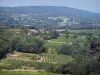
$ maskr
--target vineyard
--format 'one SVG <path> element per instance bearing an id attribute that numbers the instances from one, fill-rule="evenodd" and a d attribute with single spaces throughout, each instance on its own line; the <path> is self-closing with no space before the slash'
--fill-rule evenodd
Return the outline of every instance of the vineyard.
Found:
<path id="1" fill-rule="evenodd" d="M 27 70 L 32 71 L 30 70 L 35 71 L 44 71 L 41 69 L 45 69 L 51 65 L 64 64 L 66 64 L 72 62 L 72 57 L 70 56 L 61 55 L 51 54 L 46 54 L 36 55 L 32 54 L 34 55 L 27 53 L 23 53 L 19 52 L 15 54 L 19 54 L 18 58 L 17 56 L 15 57 L 11 56 L 13 57 L 9 57 L 5 59 L 1 60 L 0 61 L 0 67 L 1 69 L 12 70 L 19 70 L 19 71 L 23 70 Z M 32 59 L 33 56 L 34 59 Z M 39 58 L 40 56 L 40 60 Z"/>
<path id="2" fill-rule="evenodd" d="M 63 55 L 51 54 L 43 54 L 43 56 L 44 60 L 42 60 L 48 63 L 57 63 L 64 64 L 72 62 L 72 57 L 70 56 Z"/>
<path id="3" fill-rule="evenodd" d="M 60 75 L 64 74 L 71 75 L 75 74 L 76 75 L 88 75 L 88 72 L 90 72 L 89 75 L 93 72 L 96 73 L 100 72 L 99 71 L 100 65 L 99 66 L 100 51 L 99 53 L 100 45 L 100 40 L 99 35 L 100 37 L 100 31 L 97 33 L 98 30 L 94 31 L 88 31 L 90 32 L 84 31 L 82 29 L 82 33 L 80 30 L 70 30 L 72 31 L 66 30 L 62 32 L 52 31 L 47 32 L 49 33 L 44 32 L 46 33 L 30 34 L 29 36 L 26 32 L 29 30 L 21 29 L 21 30 L 19 33 L 13 32 L 11 34 L 7 35 L 6 34 L 5 31 L 2 30 L 2 34 L 4 34 L 5 32 L 5 36 L 1 36 L 2 39 L 0 39 L 0 75 L 13 75 L 13 72 L 17 72 L 16 73 L 15 75 L 26 75 L 22 72 L 26 72 L 27 75 L 51 75 L 49 74 L 53 75 L 60 74 Z M 98 70 L 94 70 L 94 68 L 97 68 Z M 2 38 L 2 37 L 6 37 L 7 38 Z M 99 65 L 94 65 L 94 64 L 98 64 Z M 92 74 L 93 75 L 98 75 L 96 74 Z M 95 61 L 93 60 L 95 57 Z"/>

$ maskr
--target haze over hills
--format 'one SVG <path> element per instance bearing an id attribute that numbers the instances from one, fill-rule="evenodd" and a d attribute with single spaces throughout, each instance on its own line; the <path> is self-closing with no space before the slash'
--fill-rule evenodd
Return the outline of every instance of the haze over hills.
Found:
<path id="1" fill-rule="evenodd" d="M 30 25 L 34 25 L 34 24 L 33 20 L 32 22 L 29 22 L 29 20 L 36 19 L 36 22 L 37 20 L 40 25 L 40 21 L 38 20 L 41 20 L 43 24 L 44 20 L 45 22 L 47 21 L 49 17 L 53 17 L 53 19 L 56 17 L 66 17 L 70 19 L 71 20 L 75 19 L 74 20 L 74 21 L 79 23 L 82 24 L 93 24 L 91 25 L 95 24 L 99 24 L 100 22 L 100 15 L 99 13 L 95 13 L 87 11 L 77 9 L 68 7 L 56 6 L 22 6 L 24 7 L 20 6 L 22 7 L 0 7 L 0 11 L 1 13 L 4 12 L 2 13 L 6 12 L 6 15 L 9 16 L 8 20 L 7 17 L 5 19 L 9 21 L 10 22 L 11 22 L 11 23 L 9 23 L 6 21 L 6 23 L 10 24 L 18 24 L 16 23 L 21 24 Z M 4 20 L 4 17 L 3 16 L 5 16 L 5 14 L 2 15 L 3 19 Z M 0 23 L 2 24 L 4 23 L 5 25 L 5 22 L 2 23 L 2 21 Z M 51 22 L 52 25 L 56 25 L 56 23 L 52 24 Z M 13 23 L 14 22 L 14 21 L 18 21 L 14 23 Z M 28 19 L 26 19 L 27 17 L 28 15 Z M 10 20 L 12 19 L 13 22 Z M 24 16 L 22 15 L 23 13 L 24 15 Z M 2 18 L 0 18 L 1 20 L 2 20 Z M 20 23 L 18 22 L 19 20 L 20 22 Z M 21 20 L 19 19 L 22 18 Z M 23 18 L 23 22 L 22 20 Z M 45 25 L 46 27 L 46 24 Z"/>
<path id="2" fill-rule="evenodd" d="M 67 15 L 67 14 L 69 15 L 76 14 L 74 15 L 79 16 L 82 15 L 80 16 L 85 15 L 91 16 L 94 15 L 100 15 L 99 13 L 95 13 L 83 10 L 73 8 L 60 6 L 20 6 L 18 7 L 0 7 L 0 11 L 6 11 L 14 13 L 38 13 L 36 14 L 41 13 L 39 14 L 46 13 L 61 13 L 65 15 Z M 65 12 L 66 14 L 64 14 Z M 80 14 L 79 15 L 79 13 L 80 13 Z"/>
<path id="3" fill-rule="evenodd" d="M 100 14 L 98 13 L 88 12 L 92 10 L 94 11 L 98 10 L 99 13 L 99 8 L 96 9 L 91 6 L 91 2 L 88 7 L 83 3 L 81 1 L 80 6 L 82 3 L 85 8 L 87 7 L 89 11 L 86 11 L 78 9 L 67 7 L 63 7 L 65 4 L 62 6 L 20 6 L 20 3 L 24 3 L 22 4 L 27 5 L 29 1 L 30 2 L 41 1 L 39 0 L 1 0 L 4 1 L 5 6 L 7 4 L 12 6 L 16 4 L 21 7 L 0 7 L 0 71 L 0 75 L 47 75 L 100 75 Z M 57 2 L 60 1 L 64 3 L 64 1 L 70 1 L 68 0 L 50 0 L 51 1 L 56 3 L 53 4 L 57 4 L 61 2 Z M 80 0 L 71 0 L 73 1 L 69 4 L 76 5 L 78 1 L 78 4 Z M 44 0 L 44 5 L 46 4 L 48 0 Z M 0 6 L 2 4 L 0 0 Z M 80 7 L 79 4 L 78 7 Z M 89 0 L 90 3 L 91 1 Z"/>

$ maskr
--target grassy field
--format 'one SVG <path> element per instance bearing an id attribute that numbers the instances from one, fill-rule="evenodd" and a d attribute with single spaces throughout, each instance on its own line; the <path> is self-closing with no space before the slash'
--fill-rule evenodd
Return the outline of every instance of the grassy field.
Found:
<path id="1" fill-rule="evenodd" d="M 60 34 L 60 37 L 57 39 L 48 40 L 45 44 L 45 45 L 47 48 L 49 53 L 52 53 L 50 54 L 55 53 L 53 54 L 57 53 L 57 51 L 61 46 L 63 44 L 67 42 L 67 39 L 66 39 L 64 34 Z"/>
<path id="2" fill-rule="evenodd" d="M 49 53 L 57 53 L 56 50 L 58 50 L 60 48 L 61 44 L 59 43 L 51 42 L 53 41 L 49 41 L 44 45 L 46 46 Z"/>
<path id="3" fill-rule="evenodd" d="M 100 33 L 100 30 L 96 29 L 92 29 L 94 30 L 70 30 L 71 33 L 78 33 L 82 32 L 89 33 L 96 34 L 96 35 Z"/>
<path id="4" fill-rule="evenodd" d="M 18 56 L 23 57 L 36 58 L 37 56 L 37 54 L 26 53 L 14 51 L 14 54 Z"/>
<path id="5" fill-rule="evenodd" d="M 70 30 L 70 32 L 93 32 L 100 31 L 100 30 L 96 29 L 92 29 L 94 30 Z"/>
<path id="6" fill-rule="evenodd" d="M 21 72 L 9 71 L 0 71 L 0 75 L 62 75 L 60 74 L 51 73 L 45 72 Z"/>

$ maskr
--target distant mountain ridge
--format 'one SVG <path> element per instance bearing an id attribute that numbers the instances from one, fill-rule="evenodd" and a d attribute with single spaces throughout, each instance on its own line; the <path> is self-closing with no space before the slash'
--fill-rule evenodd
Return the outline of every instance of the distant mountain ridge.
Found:
<path id="1" fill-rule="evenodd" d="M 100 18 L 100 14 L 99 13 L 95 13 L 91 12 L 78 9 L 68 7 L 56 6 L 22 6 L 20 7 L 0 7 L 0 11 L 5 11 L 13 13 L 35 13 L 40 14 L 49 13 L 56 14 L 54 13 L 61 15 L 65 15 L 63 16 L 67 15 L 71 15 L 72 17 L 72 15 L 86 17 L 85 15 L 88 15 L 90 17 L 95 16 L 99 16 Z"/>
<path id="2" fill-rule="evenodd" d="M 56 17 L 63 16 L 69 18 L 73 20 L 74 19 L 75 21 L 80 23 L 81 24 L 76 27 L 83 26 L 81 27 L 86 26 L 90 26 L 99 25 L 100 23 L 100 15 L 99 13 L 95 13 L 91 12 L 78 9 L 68 7 L 58 6 L 23 6 L 19 7 L 0 7 L 0 11 L 1 13 L 3 12 L 7 12 L 3 14 L 5 15 L 0 14 L 1 16 L 0 15 L 0 20 L 2 20 L 0 23 L 1 25 L 1 23 L 6 24 L 16 24 L 20 25 L 21 24 L 26 25 L 24 24 L 28 25 L 26 24 L 38 26 L 39 24 L 39 27 L 44 25 L 44 26 L 48 27 L 47 26 L 49 27 L 52 23 L 52 26 L 56 25 L 55 26 L 58 27 L 56 26 L 58 24 L 54 21 L 51 22 L 51 21 L 48 21 L 48 17 Z M 21 16 L 22 18 L 23 19 L 23 17 L 18 14 L 28 14 L 29 16 L 30 17 L 31 17 L 31 20 L 28 20 L 29 18 L 26 20 L 21 20 L 20 19 Z M 17 13 L 18 16 L 17 17 L 18 20 L 14 20 L 16 19 L 16 15 L 13 13 Z M 15 15 L 13 18 L 9 15 Z M 37 20 L 33 22 L 34 19 L 35 19 Z M 24 18 L 25 19 L 28 17 L 24 17 Z M 37 16 L 34 15 L 36 14 Z M 47 23 L 49 22 L 49 24 Z M 74 24 L 73 26 L 75 26 Z M 33 15 L 30 15 L 31 14 Z"/>

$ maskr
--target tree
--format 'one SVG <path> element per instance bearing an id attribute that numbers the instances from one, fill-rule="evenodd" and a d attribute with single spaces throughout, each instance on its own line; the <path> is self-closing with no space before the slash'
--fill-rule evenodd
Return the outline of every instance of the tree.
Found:
<path id="1" fill-rule="evenodd" d="M 6 40 L 6 38 L 7 30 L 5 25 L 3 26 L 2 24 L 0 27 L 0 39 Z"/>
<path id="2" fill-rule="evenodd" d="M 5 25 L 3 26 L 4 25 L 0 26 L 0 59 L 5 56 L 7 51 L 9 47 L 9 43 L 7 34 L 7 30 Z"/>
<path id="3" fill-rule="evenodd" d="M 34 38 L 30 36 L 26 36 L 24 39 L 22 38 L 19 43 L 17 43 L 16 47 L 15 47 L 17 51 L 31 53 L 39 54 L 45 52 L 46 52 L 46 47 L 44 47 L 44 40 L 42 40 L 38 38 Z"/>
<path id="4" fill-rule="evenodd" d="M 42 35 L 41 35 L 43 39 L 47 40 L 54 39 L 58 38 L 59 36 L 59 32 L 55 31 L 51 31 L 53 30 L 47 32 L 46 29 Z"/>
<path id="5" fill-rule="evenodd" d="M 51 39 L 55 39 L 59 37 L 59 33 L 56 31 L 51 31 L 50 33 Z"/>
<path id="6" fill-rule="evenodd" d="M 0 59 L 5 56 L 7 51 L 9 47 L 9 43 L 8 42 L 1 39 L 0 40 Z"/>
<path id="7" fill-rule="evenodd" d="M 70 55 L 72 54 L 72 47 L 70 45 L 64 44 L 63 44 L 58 51 L 59 54 Z"/>
<path id="8" fill-rule="evenodd" d="M 16 45 L 21 41 L 21 37 L 18 35 L 12 35 L 9 39 L 10 48 L 10 52 L 12 52 L 13 54 L 14 50 L 16 50 Z"/>
<path id="9" fill-rule="evenodd" d="M 70 32 L 67 30 L 65 30 L 66 38 L 69 38 Z"/>

